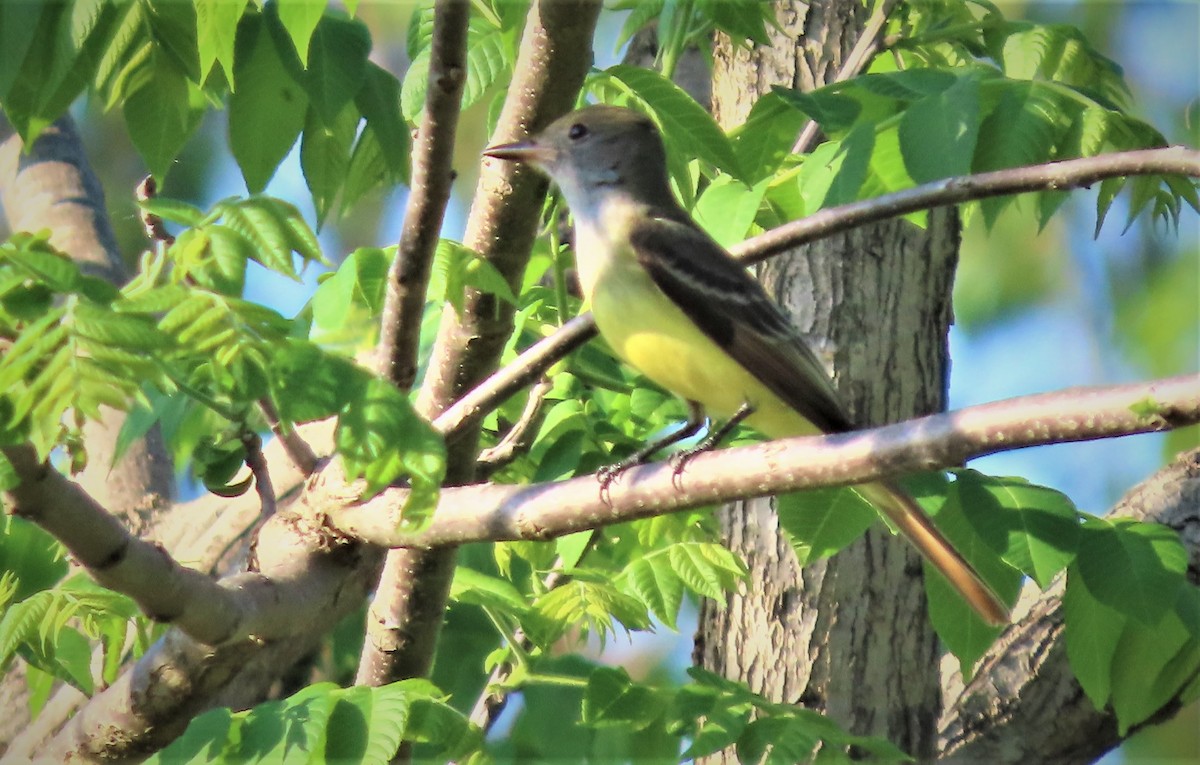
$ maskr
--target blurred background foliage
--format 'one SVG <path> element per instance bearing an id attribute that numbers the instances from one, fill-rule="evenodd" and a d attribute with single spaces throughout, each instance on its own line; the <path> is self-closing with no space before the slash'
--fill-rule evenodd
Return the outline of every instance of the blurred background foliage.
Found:
<path id="1" fill-rule="evenodd" d="M 1064 209 L 1041 231 L 1029 203 L 1008 206 L 990 231 L 976 215 L 966 229 L 954 300 L 957 324 L 952 336 L 952 407 L 1067 386 L 1118 382 L 1194 371 L 1200 368 L 1200 222 L 1185 213 L 1179 232 L 1153 226 L 1144 215 L 1125 230 L 1125 211 L 1114 208 L 1102 230 L 1095 233 L 1095 191 L 1074 193 Z M 1080 26 L 1095 47 L 1123 65 L 1136 111 L 1162 131 L 1171 143 L 1200 144 L 1200 5 L 1192 2 L 1072 2 L 999 3 L 1008 17 Z M 1084 511 L 1100 512 L 1177 451 L 1200 444 L 1200 427 L 1170 433 L 1029 450 L 986 458 L 972 464 L 995 475 L 1014 474 L 1067 492 Z M 131 264 L 146 244 L 134 207 L 134 189 L 147 171 L 132 146 L 119 113 L 103 114 L 100 104 L 83 100 L 73 109 L 103 185 L 122 251 Z M 224 196 L 246 193 L 240 175 L 225 148 L 226 112 L 210 112 L 168 175 L 162 194 L 207 208 Z M 402 189 L 363 200 L 344 217 L 331 216 L 320 233 L 324 251 L 335 264 L 355 248 L 396 243 L 407 193 Z M 1106 762 L 1193 762 L 1200 753 L 1200 705 L 1168 724 L 1146 730 Z M 455 165 L 458 176 L 444 235 L 459 239 L 478 172 L 478 151 L 486 144 L 485 117 L 500 89 L 467 110 L 460 123 Z M 404 42 L 413 2 L 360 2 L 356 14 L 369 25 L 375 44 L 372 60 L 397 75 L 409 67 Z M 678 675 L 690 652 L 691 628 L 686 623 L 677 635 L 663 629 L 651 644 L 616 650 L 617 657 L 640 679 Z M 246 295 L 292 316 L 304 304 L 318 276 L 311 267 L 301 286 L 252 266 Z M 571 705 L 533 697 L 522 702 L 538 707 L 538 716 L 519 715 L 520 701 L 507 713 L 513 753 L 538 734 L 529 724 L 555 725 L 555 713 L 570 714 Z M 285 162 L 266 191 L 296 203 L 311 221 L 316 219 L 299 169 L 298 148 Z M 625 13 L 609 12 L 602 18 L 595 48 L 597 67 L 620 60 L 614 44 Z M 454 686 L 450 678 L 437 678 L 447 690 Z M 354 646 L 346 646 L 346 657 L 358 655 Z"/>

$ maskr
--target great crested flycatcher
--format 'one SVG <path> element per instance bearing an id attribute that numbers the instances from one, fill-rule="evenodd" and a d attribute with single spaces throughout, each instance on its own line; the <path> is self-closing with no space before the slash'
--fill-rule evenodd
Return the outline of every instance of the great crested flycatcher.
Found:
<path id="1" fill-rule="evenodd" d="M 770 438 L 843 432 L 854 428 L 821 362 L 754 278 L 690 218 L 671 193 L 663 142 L 652 120 L 636 111 L 612 106 L 590 106 L 565 115 L 526 141 L 490 147 L 483 154 L 496 158 L 530 163 L 549 176 L 561 190 L 574 217 L 578 276 L 601 334 L 621 358 L 660 385 L 686 400 L 692 408 L 723 419 L 743 415 L 747 423 Z M 982 618 L 992 625 L 1007 622 L 1007 608 L 935 527 L 915 501 L 892 483 L 878 481 L 854 486 L 893 523 L 942 574 Z"/>

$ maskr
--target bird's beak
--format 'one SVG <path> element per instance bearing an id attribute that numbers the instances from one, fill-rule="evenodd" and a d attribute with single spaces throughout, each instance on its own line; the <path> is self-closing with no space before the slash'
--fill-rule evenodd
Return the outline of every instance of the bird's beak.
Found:
<path id="1" fill-rule="evenodd" d="M 486 148 L 482 153 L 486 156 L 493 157 L 501 160 L 525 162 L 537 165 L 544 164 L 552 160 L 554 155 L 553 150 L 548 147 L 538 145 L 531 141 L 527 140 L 518 142 L 503 144 Z"/>

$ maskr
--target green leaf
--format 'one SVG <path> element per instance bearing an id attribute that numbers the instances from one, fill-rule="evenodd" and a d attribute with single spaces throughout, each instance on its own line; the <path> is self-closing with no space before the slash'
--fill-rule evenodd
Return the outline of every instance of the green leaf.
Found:
<path id="1" fill-rule="evenodd" d="M 723 604 L 725 592 L 734 588 L 738 583 L 746 578 L 746 570 L 735 554 L 718 544 L 699 542 L 684 542 L 674 544 L 665 549 L 673 569 L 680 579 L 694 592 Z"/>
<path id="2" fill-rule="evenodd" d="M 329 0 L 277 0 L 279 21 L 287 32 L 301 61 L 309 64 L 310 44 Z"/>
<path id="3" fill-rule="evenodd" d="M 625 65 L 615 65 L 604 71 L 611 80 L 621 84 L 628 93 L 637 97 L 649 110 L 659 124 L 669 143 L 686 156 L 700 158 L 740 180 L 743 174 L 732 144 L 710 114 L 685 92 L 660 74 L 651 70 Z"/>
<path id="4" fill-rule="evenodd" d="M 242 717 L 235 717 L 229 708 L 216 708 L 208 711 L 192 719 L 184 733 L 165 748 L 149 757 L 146 761 L 147 765 L 177 765 L 181 763 L 194 763 L 215 762 L 221 760 L 225 742 L 233 737 L 240 729 Z"/>
<path id="5" fill-rule="evenodd" d="M 438 244 L 430 288 L 431 299 L 448 301 L 459 313 L 463 310 L 466 288 L 473 287 L 483 292 L 492 294 L 511 304 L 516 305 L 516 297 L 511 287 L 494 265 L 460 243 L 447 239 L 441 239 Z"/>
<path id="6" fill-rule="evenodd" d="M 373 320 L 381 311 L 388 269 L 393 255 L 387 250 L 379 248 L 360 248 L 348 255 L 336 272 L 320 284 L 313 297 L 312 304 L 314 327 L 324 332 L 331 332 L 348 324 L 353 325 L 361 315 Z"/>
<path id="7" fill-rule="evenodd" d="M 203 83 L 215 62 L 220 64 L 228 81 L 233 82 L 236 36 L 239 22 L 248 0 L 196 0 L 195 5 L 197 25 L 197 44 L 200 68 L 199 81 Z"/>
<path id="8" fill-rule="evenodd" d="M 675 572 L 666 556 L 659 553 L 635 558 L 616 579 L 625 589 L 644 603 L 651 613 L 671 629 L 677 629 L 677 616 L 683 599 L 683 582 Z"/>
<path id="9" fill-rule="evenodd" d="M 727 248 L 745 239 L 755 219 L 767 185 L 761 182 L 752 189 L 726 175 L 721 175 L 705 189 L 692 211 L 694 218 L 718 243 Z"/>
<path id="10" fill-rule="evenodd" d="M 366 121 L 367 127 L 379 143 L 380 152 L 385 161 L 386 177 L 391 183 L 408 181 L 408 173 L 410 134 L 400 109 L 400 84 L 393 75 L 372 62 L 368 62 L 362 86 L 355 98 L 356 105 Z"/>
<path id="11" fill-rule="evenodd" d="M 293 239 L 285 220 L 287 211 L 273 204 L 266 198 L 251 198 L 221 205 L 223 223 L 251 243 L 256 260 L 265 267 L 294 279 L 299 279 L 292 261 Z"/>
<path id="12" fill-rule="evenodd" d="M 1075 507 L 1068 497 L 1050 488 L 1029 484 L 1025 479 L 993 477 L 970 470 L 956 471 L 956 490 L 966 516 L 982 539 L 1008 563 L 1033 578 L 1043 588 L 1047 587 L 1053 577 L 1071 562 L 1078 544 L 1080 529 Z"/>
<path id="13" fill-rule="evenodd" d="M 1115 519 L 1111 521 L 1089 517 L 1084 523 L 1077 559 L 1079 572 L 1088 589 L 1099 601 L 1148 626 L 1156 625 L 1175 604 L 1186 573 L 1187 555 L 1174 531 L 1162 525 Z"/>
<path id="14" fill-rule="evenodd" d="M 960 79 L 954 72 L 929 68 L 915 68 L 901 71 L 868 74 L 854 80 L 854 84 L 866 91 L 892 99 L 907 101 L 916 101 L 928 96 L 935 96 L 943 93 L 955 86 Z"/>
<path id="15" fill-rule="evenodd" d="M 912 104 L 904 113 L 899 125 L 900 146 L 908 172 L 917 183 L 923 183 L 951 176 L 969 174 L 980 130 L 980 105 L 979 82 L 975 77 L 965 76 L 946 91 L 927 96 Z"/>
<path id="16" fill-rule="evenodd" d="M 593 727 L 617 726 L 628 727 L 634 730 L 641 730 L 656 722 L 665 710 L 664 699 L 651 688 L 633 682 L 625 670 L 618 667 L 599 667 L 593 671 L 589 677 L 582 705 L 582 722 Z"/>
<path id="17" fill-rule="evenodd" d="M 978 143 L 971 170 L 977 173 L 1044 162 L 1048 160 L 1058 133 L 1058 122 L 1062 119 L 1063 105 L 1048 87 L 1035 83 L 1006 83 L 999 102 L 983 122 L 980 128 Z M 992 226 L 1000 212 L 1013 200 L 1012 195 L 981 200 L 981 208 L 988 226 Z"/>
<path id="18" fill-rule="evenodd" d="M 1127 620 L 1121 613 L 1103 604 L 1092 595 L 1075 565 L 1068 570 L 1066 589 L 1063 598 L 1063 608 L 1065 627 L 1065 641 L 1069 663 L 1081 686 L 1097 710 L 1104 710 L 1110 696 L 1112 663 Z"/>
<path id="19" fill-rule="evenodd" d="M 44 128 L 60 117 L 88 84 L 116 29 L 119 14 L 115 5 L 87 0 L 79 3 L 58 3 L 45 5 L 34 26 L 13 30 L 29 36 L 32 42 L 27 48 L 18 74 L 12 78 L 3 101 L 5 115 L 21 136 L 26 145 L 30 145 Z M 32 16 L 17 13 L 11 17 L 14 22 L 29 24 L 35 20 Z"/>
<path id="20" fill-rule="evenodd" d="M 456 602 L 467 603 L 515 613 L 520 613 L 529 609 L 530 605 L 527 599 L 510 581 L 482 573 L 460 564 L 456 569 L 450 592 L 450 598 Z"/>
<path id="21" fill-rule="evenodd" d="M 78 337 L 111 346 L 134 351 L 151 351 L 172 345 L 170 338 L 158 329 L 152 320 L 144 317 L 118 313 L 86 303 L 80 303 L 74 310 L 74 331 Z"/>
<path id="22" fill-rule="evenodd" d="M 161 183 L 176 157 L 199 123 L 200 110 L 192 108 L 189 82 L 184 73 L 177 69 L 170 58 L 161 54 L 152 54 L 146 64 L 148 72 L 138 88 L 129 94 L 123 107 L 123 115 L 135 147 L 145 161 L 155 179 Z"/>
<path id="23" fill-rule="evenodd" d="M 310 108 L 301 143 L 301 167 L 312 196 L 319 226 L 333 207 L 334 200 L 344 183 L 350 166 L 351 152 L 359 120 L 357 112 L 352 105 L 346 105 L 337 121 L 328 127 L 318 119 L 314 110 Z"/>
<path id="24" fill-rule="evenodd" d="M 799 564 L 804 565 L 832 555 L 860 537 L 874 522 L 878 515 L 874 507 L 854 490 L 846 488 L 828 488 L 780 495 L 777 499 L 777 509 L 780 525 L 794 550 Z"/>
<path id="25" fill-rule="evenodd" d="M 313 108 L 325 126 L 331 127 L 344 118 L 343 112 L 364 84 L 371 44 L 370 34 L 363 22 L 327 16 L 317 26 L 309 45 L 308 69 L 303 82 Z"/>
<path id="26" fill-rule="evenodd" d="M 203 225 L 206 217 L 206 213 L 192 204 L 179 200 L 156 196 L 150 199 L 137 201 L 138 207 L 143 211 L 169 221 L 191 227 L 197 227 Z"/>
<path id="27" fill-rule="evenodd" d="M 407 473 L 410 480 L 410 494 L 402 513 L 405 524 L 420 526 L 435 505 L 445 469 L 445 448 L 441 437 L 417 415 L 406 397 L 390 383 L 378 378 L 370 378 L 360 398 L 350 402 L 339 417 L 334 442 L 350 477 L 366 479 L 366 495 L 373 496 Z"/>
<path id="28" fill-rule="evenodd" d="M 1147 626 L 1134 621 L 1128 622 L 1116 650 L 1112 672 L 1111 706 L 1117 717 L 1119 734 L 1125 736 L 1132 726 L 1139 724 L 1159 712 L 1196 672 L 1200 664 L 1200 642 L 1192 637 L 1175 612 L 1171 610 L 1157 623 Z"/>
<path id="29" fill-rule="evenodd" d="M 756 182 L 773 174 L 781 165 L 785 157 L 789 156 L 801 130 L 808 120 L 805 114 L 790 105 L 777 93 L 772 92 L 758 99 L 752 107 L 745 123 L 733 131 L 734 149 L 740 166 L 746 171 L 748 182 Z"/>
<path id="30" fill-rule="evenodd" d="M 816 148 L 804 161 L 798 179 L 805 210 L 809 214 L 823 208 L 854 201 L 859 197 L 859 190 L 866 179 L 875 139 L 875 127 L 867 122 L 854 127 L 842 141 L 829 141 Z"/>
<path id="31" fill-rule="evenodd" d="M 24 249 L 6 248 L 0 251 L 0 257 L 15 264 L 54 291 L 60 293 L 68 293 L 76 291 L 82 282 L 78 266 L 65 255 L 43 244 Z"/>
<path id="32" fill-rule="evenodd" d="M 7 93 L 19 75 L 22 64 L 30 48 L 37 38 L 37 32 L 45 28 L 40 25 L 40 19 L 44 13 L 54 13 L 55 9 L 43 3 L 27 2 L 0 3 L 0 102 L 5 104 L 6 111 L 10 108 L 7 102 Z M 46 41 L 38 41 L 44 45 Z"/>
<path id="33" fill-rule="evenodd" d="M 770 41 L 766 30 L 766 21 L 774 16 L 770 4 L 725 2 L 718 0 L 715 2 L 703 3 L 701 8 L 708 13 L 717 28 L 728 33 L 735 42 L 742 40 L 753 42 L 762 45 L 769 45 Z"/>
<path id="34" fill-rule="evenodd" d="M 211 267 L 199 269 L 192 271 L 198 283 L 230 296 L 239 296 L 243 293 L 247 262 L 255 256 L 257 252 L 252 242 L 244 236 L 228 226 L 214 225 L 202 229 L 207 239 L 208 250 L 211 255 Z M 195 229 L 183 233 L 177 243 L 193 231 L 200 231 Z"/>
<path id="35" fill-rule="evenodd" d="M 424 108 L 431 52 L 427 47 L 417 57 L 413 59 L 404 77 L 401 89 L 401 110 L 404 117 L 410 124 L 416 125 Z"/>
<path id="36" fill-rule="evenodd" d="M 329 353 L 309 342 L 288 337 L 284 343 L 275 347 L 271 362 L 270 377 L 272 396 L 281 418 L 288 423 L 303 423 L 325 418 L 338 413 L 353 400 L 363 395 L 370 374 L 349 360 Z"/>
<path id="37" fill-rule="evenodd" d="M 779 86 L 774 86 L 771 91 L 786 104 L 818 123 L 827 134 L 838 133 L 852 126 L 858 118 L 862 110 L 861 104 L 851 97 L 837 93 L 823 90 L 810 93 L 804 93 Z"/>
<path id="38" fill-rule="evenodd" d="M 480 19 L 472 19 L 470 30 L 480 32 L 469 36 L 466 67 L 467 74 L 462 97 L 461 108 L 465 109 L 478 102 L 488 90 L 498 83 L 511 78 L 512 64 L 510 35 L 504 30 L 493 27 Z"/>
<path id="39" fill-rule="evenodd" d="M 17 583 L 12 595 L 12 602 L 18 602 L 52 586 L 67 574 L 68 566 L 62 546 L 51 536 L 33 523 L 14 516 L 8 516 L 0 525 L 4 532 L 0 539 L 0 571 L 13 574 L 17 577 Z M 0 453 L 0 484 L 6 491 L 19 484 L 20 479 L 11 463 Z"/>
<path id="40" fill-rule="evenodd" d="M 280 22 L 268 12 L 274 5 L 268 5 L 265 15 L 247 14 L 239 28 L 234 79 L 235 90 L 229 101 L 229 143 L 251 193 L 261 193 L 303 129 L 308 100 L 299 78 L 299 63 L 291 46 L 271 29 Z"/>
<path id="41" fill-rule="evenodd" d="M 15 468 L 5 455 L 0 452 L 0 491 L 6 492 L 14 489 L 20 485 L 21 479 Z M 5 570 L 11 570 L 11 567 L 6 566 Z"/>
<path id="42" fill-rule="evenodd" d="M 557 624 L 559 635 L 570 627 L 578 628 L 582 634 L 594 634 L 603 642 L 613 630 L 613 618 L 617 619 L 628 629 L 644 629 L 650 624 L 645 608 L 637 599 L 618 591 L 610 584 L 582 580 L 577 570 L 576 578 L 541 596 L 534 605 L 538 613 Z"/>

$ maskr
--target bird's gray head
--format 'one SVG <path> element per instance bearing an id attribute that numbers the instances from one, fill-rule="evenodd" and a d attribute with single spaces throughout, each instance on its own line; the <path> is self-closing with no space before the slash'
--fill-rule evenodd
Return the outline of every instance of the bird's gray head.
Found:
<path id="1" fill-rule="evenodd" d="M 588 106 L 561 117 L 525 141 L 490 147 L 484 151 L 485 155 L 505 160 L 528 162 L 547 174 L 560 188 L 576 215 L 595 208 L 605 196 L 615 193 L 649 204 L 674 204 L 669 185 L 665 152 L 660 134 L 652 120 L 633 109 L 610 106 Z"/>

